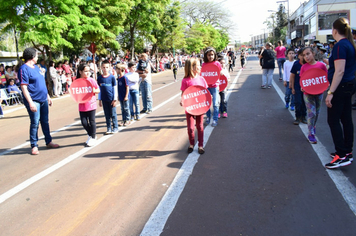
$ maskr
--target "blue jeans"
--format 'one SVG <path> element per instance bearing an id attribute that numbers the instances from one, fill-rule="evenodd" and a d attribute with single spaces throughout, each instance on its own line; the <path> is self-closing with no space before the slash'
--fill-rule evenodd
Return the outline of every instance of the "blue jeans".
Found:
<path id="1" fill-rule="evenodd" d="M 292 90 L 293 89 L 289 88 L 289 82 L 287 82 L 286 90 L 285 95 L 285 100 L 286 104 L 289 104 L 290 102 L 290 106 L 294 106 L 293 107 L 295 106 L 294 95 L 292 94 Z"/>
<path id="2" fill-rule="evenodd" d="M 48 105 L 48 101 L 42 102 L 33 101 L 37 108 L 37 112 L 32 112 L 30 108 L 29 104 L 25 98 L 24 100 L 24 104 L 28 112 L 30 119 L 30 140 L 31 148 L 36 147 L 38 146 L 37 141 L 38 143 L 38 134 L 39 122 L 41 125 L 42 131 L 45 137 L 45 142 L 47 146 L 52 140 L 50 133 L 48 111 L 49 113 Z"/>
<path id="3" fill-rule="evenodd" d="M 145 81 L 142 81 L 140 85 L 140 88 L 142 99 L 143 110 L 152 110 L 153 101 L 152 98 L 152 85 L 149 83 Z"/>
<path id="4" fill-rule="evenodd" d="M 118 129 L 118 123 L 117 119 L 116 106 L 113 106 L 111 105 L 112 101 L 102 101 L 103 108 L 105 116 L 107 129 L 109 132 L 109 130 L 111 131 L 112 130 L 111 123 L 111 121 L 113 125 L 113 129 Z"/>
<path id="5" fill-rule="evenodd" d="M 262 80 L 262 85 L 265 86 L 272 86 L 273 73 L 274 69 L 274 68 L 270 69 L 263 69 Z"/>
<path id="6" fill-rule="evenodd" d="M 283 78 L 283 71 L 282 73 L 283 66 L 286 60 L 285 58 L 278 58 L 277 60 L 279 71 L 279 78 Z"/>
<path id="7" fill-rule="evenodd" d="M 218 121 L 219 107 L 219 87 L 215 87 L 211 88 L 208 88 L 208 89 L 212 96 L 213 114 L 213 120 L 217 122 Z M 211 113 L 210 108 L 205 115 L 209 118 L 211 117 Z"/>
<path id="8" fill-rule="evenodd" d="M 122 114 L 122 120 L 125 121 L 130 121 L 130 99 L 126 101 L 120 101 L 121 110 Z"/>
<path id="9" fill-rule="evenodd" d="M 139 91 L 134 89 L 129 91 L 130 95 L 130 100 L 129 98 L 130 102 L 129 101 L 130 105 L 130 110 L 131 116 L 136 115 L 136 116 L 139 115 L 140 111 L 139 100 Z M 135 111 L 134 113 L 133 106 L 135 106 Z"/>

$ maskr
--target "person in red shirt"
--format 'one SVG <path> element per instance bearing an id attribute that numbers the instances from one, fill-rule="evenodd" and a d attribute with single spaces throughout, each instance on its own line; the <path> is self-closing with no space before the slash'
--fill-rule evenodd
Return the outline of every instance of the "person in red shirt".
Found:
<path id="1" fill-rule="evenodd" d="M 278 41 L 278 45 L 275 50 L 276 52 L 277 61 L 279 69 L 279 80 L 282 81 L 283 76 L 283 72 L 282 72 L 284 64 L 285 60 L 286 62 L 286 57 L 285 52 L 286 54 L 286 49 L 283 45 L 283 43 L 280 39 L 280 41 Z"/>

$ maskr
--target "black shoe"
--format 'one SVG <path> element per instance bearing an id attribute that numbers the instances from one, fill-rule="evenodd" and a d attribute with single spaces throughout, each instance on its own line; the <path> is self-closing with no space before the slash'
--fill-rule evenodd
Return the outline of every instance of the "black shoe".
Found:
<path id="1" fill-rule="evenodd" d="M 307 124 L 307 120 L 304 118 L 302 118 L 301 121 L 302 123 Z"/>
<path id="2" fill-rule="evenodd" d="M 300 118 L 296 118 L 294 122 L 292 123 L 295 125 L 299 125 L 300 123 Z"/>
<path id="3" fill-rule="evenodd" d="M 351 162 L 353 162 L 353 157 L 352 153 L 349 153 L 344 156 L 348 157 Z M 332 158 L 336 158 L 334 157 L 338 154 L 334 153 L 330 153 L 330 157 Z"/>
<path id="4" fill-rule="evenodd" d="M 146 110 L 142 110 L 141 109 L 140 114 L 146 113 L 148 111 Z"/>
<path id="5" fill-rule="evenodd" d="M 200 147 L 199 146 L 198 153 L 200 154 L 204 154 L 205 152 L 204 148 Z"/>
<path id="6" fill-rule="evenodd" d="M 193 147 L 188 147 L 188 148 L 187 152 L 190 153 L 194 152 L 193 151 Z"/>
<path id="7" fill-rule="evenodd" d="M 351 164 L 351 162 L 348 157 L 344 156 L 345 157 L 341 157 L 337 155 L 335 155 L 334 159 L 329 163 L 324 166 L 329 169 L 334 169 L 339 167 L 346 166 Z"/>

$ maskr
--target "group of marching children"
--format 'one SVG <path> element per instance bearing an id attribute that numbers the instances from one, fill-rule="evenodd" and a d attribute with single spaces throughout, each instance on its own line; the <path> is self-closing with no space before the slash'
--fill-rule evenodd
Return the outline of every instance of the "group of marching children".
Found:
<path id="1" fill-rule="evenodd" d="M 123 64 L 116 65 L 114 73 L 111 73 L 111 63 L 106 60 L 102 62 L 101 67 L 102 74 L 98 77 L 97 81 L 91 77 L 91 72 L 88 64 L 80 64 L 78 68 L 78 73 L 77 78 L 80 79 L 88 80 L 93 87 L 93 95 L 90 100 L 84 103 L 79 103 L 79 110 L 81 122 L 88 135 L 88 139 L 84 145 L 90 147 L 95 145 L 97 140 L 96 133 L 96 126 L 95 115 L 97 107 L 96 102 L 96 94 L 98 94 L 99 106 L 103 107 L 106 123 L 107 130 L 104 135 L 117 134 L 119 126 L 128 126 L 133 120 L 140 121 L 140 113 L 148 113 L 152 111 L 152 94 L 150 89 L 151 81 L 147 82 L 150 75 L 150 69 L 149 65 L 140 65 L 136 67 L 136 63 L 132 61 L 129 62 L 127 67 Z M 143 89 L 150 88 L 147 90 L 142 92 L 144 110 L 140 111 L 139 102 L 139 85 L 145 81 L 147 83 Z M 122 114 L 122 122 L 118 123 L 116 108 L 117 101 L 121 102 L 120 103 Z M 147 60 L 144 56 L 141 62 L 146 64 Z M 137 73 L 136 70 L 137 69 L 141 74 Z M 113 76 L 117 74 L 117 78 Z"/>
<path id="2" fill-rule="evenodd" d="M 213 115 L 213 120 L 211 126 L 216 127 L 218 124 L 218 120 L 221 115 L 225 118 L 227 118 L 227 102 L 225 96 L 225 90 L 219 93 L 219 81 L 213 84 L 207 84 L 206 80 L 200 75 L 201 66 L 198 58 L 189 58 L 185 63 L 185 75 L 181 83 L 181 88 L 182 94 L 189 86 L 199 85 L 203 87 L 208 89 L 212 97 Z M 198 127 L 197 128 L 198 138 L 198 153 L 202 155 L 205 151 L 203 146 L 204 140 L 203 141 L 204 133 L 204 114 L 194 116 L 185 111 L 187 122 L 187 126 L 189 142 L 190 144 L 187 151 L 189 153 L 193 152 L 194 145 L 195 141 L 195 130 L 194 126 Z M 226 70 L 225 65 L 226 63 L 223 57 L 218 57 L 218 56 L 214 48 L 208 47 L 204 52 L 204 64 L 212 64 L 216 65 L 219 69 L 221 75 L 225 75 L 229 81 L 230 76 L 228 71 Z M 206 114 L 206 124 L 209 125 L 211 120 L 211 113 L 210 108 Z M 180 104 L 182 107 L 182 100 Z"/>

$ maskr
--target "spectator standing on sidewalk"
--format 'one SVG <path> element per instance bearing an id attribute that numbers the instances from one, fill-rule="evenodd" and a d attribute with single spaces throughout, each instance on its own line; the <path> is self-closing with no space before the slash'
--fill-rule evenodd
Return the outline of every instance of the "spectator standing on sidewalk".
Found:
<path id="1" fill-rule="evenodd" d="M 354 128 L 352 120 L 352 106 L 351 101 L 354 90 L 356 63 L 356 46 L 353 40 L 350 26 L 348 22 L 345 18 L 339 18 L 333 23 L 332 32 L 333 37 L 337 42 L 334 46 L 332 53 L 329 59 L 329 68 L 328 77 L 330 84 L 331 84 L 325 100 L 327 107 L 328 122 L 335 147 L 335 153 L 331 153 L 332 161 L 324 166 L 330 170 L 342 166 L 350 165 L 353 160 L 352 152 L 354 139 Z"/>
<path id="2" fill-rule="evenodd" d="M 146 66 L 145 68 L 142 68 L 139 62 L 137 66 L 137 71 L 140 75 L 141 81 L 140 86 L 140 90 L 142 98 L 142 103 L 143 109 L 139 112 L 142 113 L 146 113 L 148 114 L 152 112 L 153 105 L 152 90 L 152 81 L 151 68 L 151 64 L 148 59 L 148 55 L 144 52 L 141 56 L 143 61 L 145 62 Z"/>
<path id="3" fill-rule="evenodd" d="M 283 75 L 283 67 L 285 60 L 286 62 L 286 57 L 285 52 L 286 54 L 286 49 L 283 45 L 283 44 L 282 40 L 279 40 L 278 43 L 278 45 L 275 50 L 277 55 L 277 60 L 279 71 L 279 80 L 282 81 Z"/>
<path id="4" fill-rule="evenodd" d="M 41 73 L 40 68 L 38 68 L 36 64 L 38 59 L 37 53 L 34 48 L 26 48 L 23 53 L 23 57 L 25 62 L 19 69 L 18 73 L 18 77 L 21 81 L 21 87 L 24 98 L 24 104 L 28 112 L 30 119 L 30 141 L 32 150 L 31 151 L 32 155 L 39 155 L 38 144 L 38 133 L 39 123 L 41 123 L 42 131 L 44 135 L 47 148 L 58 148 L 60 145 L 52 143 L 52 138 L 50 134 L 48 110 L 48 106 L 52 106 L 52 101 L 48 93 L 44 77 Z"/>

